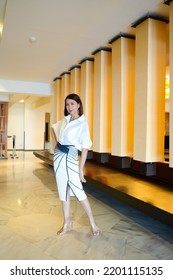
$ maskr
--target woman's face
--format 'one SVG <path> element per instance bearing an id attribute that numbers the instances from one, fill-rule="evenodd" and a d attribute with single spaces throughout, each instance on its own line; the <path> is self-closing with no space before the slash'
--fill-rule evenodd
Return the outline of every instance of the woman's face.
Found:
<path id="1" fill-rule="evenodd" d="M 66 106 L 66 109 L 70 115 L 75 116 L 79 116 L 78 110 L 80 106 L 80 104 L 78 104 L 75 100 L 71 99 L 66 99 L 66 104 L 65 102 Z"/>

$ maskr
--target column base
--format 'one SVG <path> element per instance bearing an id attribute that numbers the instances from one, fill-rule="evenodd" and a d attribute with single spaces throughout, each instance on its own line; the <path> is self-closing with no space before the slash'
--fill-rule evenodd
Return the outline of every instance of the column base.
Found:
<path id="1" fill-rule="evenodd" d="M 99 163 L 107 163 L 109 160 L 109 154 L 107 153 L 103 153 L 93 152 L 93 158 L 92 159 Z"/>
<path id="2" fill-rule="evenodd" d="M 87 155 L 87 159 L 93 159 L 93 151 L 89 150 Z"/>
<path id="3" fill-rule="evenodd" d="M 109 157 L 109 161 L 110 165 L 115 167 L 123 169 L 130 168 L 131 168 L 131 158 L 126 156 L 122 157 L 118 156 L 112 156 L 112 155 Z"/>
<path id="4" fill-rule="evenodd" d="M 132 160 L 132 170 L 139 174 L 146 176 L 155 176 L 156 174 L 156 163 L 147 163 L 134 160 Z"/>

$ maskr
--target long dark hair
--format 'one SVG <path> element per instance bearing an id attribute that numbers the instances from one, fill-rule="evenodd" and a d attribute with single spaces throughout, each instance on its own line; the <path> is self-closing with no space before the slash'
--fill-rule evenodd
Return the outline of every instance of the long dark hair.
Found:
<path id="1" fill-rule="evenodd" d="M 71 94 L 70 94 L 67 96 L 66 96 L 65 100 L 64 113 L 65 116 L 69 115 L 69 113 L 66 108 L 66 100 L 69 99 L 75 100 L 79 105 L 80 103 L 79 112 L 79 116 L 83 115 L 83 106 L 82 102 L 80 98 L 77 94 L 73 93 Z"/>

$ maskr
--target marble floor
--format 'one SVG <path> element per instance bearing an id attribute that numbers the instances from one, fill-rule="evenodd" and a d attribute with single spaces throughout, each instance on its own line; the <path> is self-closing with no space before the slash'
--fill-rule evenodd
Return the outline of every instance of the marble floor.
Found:
<path id="1" fill-rule="evenodd" d="M 101 231 L 100 237 L 93 236 L 86 216 L 79 202 L 74 198 L 71 199 L 71 213 L 74 224 L 73 230 L 62 236 L 57 236 L 56 231 L 62 226 L 62 213 L 61 204 L 59 200 L 53 170 L 41 160 L 35 157 L 32 152 L 18 152 L 18 159 L 11 159 L 9 154 L 8 160 L 0 160 L 0 259 L 3 260 L 88 260 L 173 260 L 173 228 L 163 224 L 149 217 L 113 198 L 107 196 L 101 192 L 90 187 L 86 188 L 89 200 L 97 223 Z"/>

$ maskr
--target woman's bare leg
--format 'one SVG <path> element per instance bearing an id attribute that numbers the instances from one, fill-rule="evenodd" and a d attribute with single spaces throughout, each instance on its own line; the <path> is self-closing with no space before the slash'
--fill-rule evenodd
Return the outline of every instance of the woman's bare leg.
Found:
<path id="1" fill-rule="evenodd" d="M 92 228 L 93 234 L 94 235 L 98 236 L 99 234 L 99 229 L 95 222 L 92 212 L 88 199 L 87 197 L 85 200 L 80 201 L 81 204 L 87 215 Z"/>
<path id="2" fill-rule="evenodd" d="M 64 222 L 62 227 L 57 233 L 58 235 L 62 235 L 66 233 L 67 231 L 72 229 L 72 223 L 70 217 L 70 198 L 69 191 L 68 189 L 67 200 L 68 201 L 62 201 L 62 205 L 64 218 Z"/>

